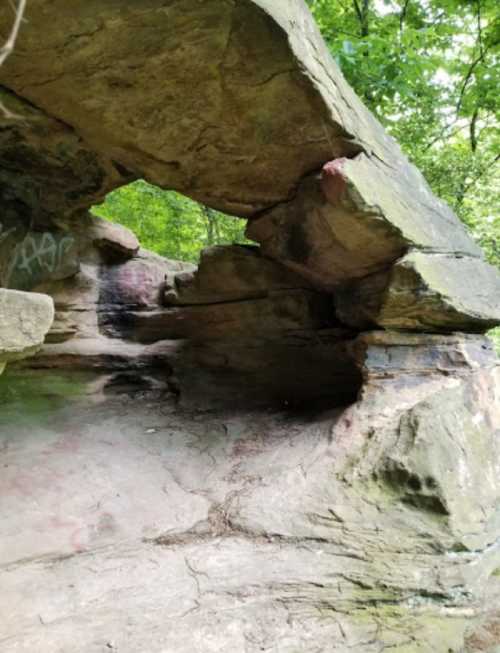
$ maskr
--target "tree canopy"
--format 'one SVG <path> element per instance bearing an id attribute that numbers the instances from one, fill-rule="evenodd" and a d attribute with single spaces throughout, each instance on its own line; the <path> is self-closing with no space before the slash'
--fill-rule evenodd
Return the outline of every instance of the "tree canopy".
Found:
<path id="1" fill-rule="evenodd" d="M 230 244 L 234 242 L 245 242 L 244 232 L 247 221 L 228 216 L 198 203 L 174 191 L 165 191 L 142 180 L 138 180 L 109 194 L 104 203 L 93 208 L 93 213 L 128 227 L 136 234 L 142 246 L 163 256 L 184 261 L 197 262 L 202 248 L 215 244 Z"/>
<path id="2" fill-rule="evenodd" d="M 500 139 L 499 124 L 500 102 L 500 16 L 497 0 L 308 0 L 309 4 L 331 51 L 351 85 L 424 174 L 435 193 L 451 205 L 484 249 L 490 262 L 500 266 L 500 203 L 498 192 L 500 185 Z"/>

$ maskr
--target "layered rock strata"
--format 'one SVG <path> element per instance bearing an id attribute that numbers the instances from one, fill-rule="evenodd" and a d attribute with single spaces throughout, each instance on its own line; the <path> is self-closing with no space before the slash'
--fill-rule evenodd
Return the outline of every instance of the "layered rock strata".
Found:
<path id="1" fill-rule="evenodd" d="M 328 401 L 339 404 L 354 399 L 360 384 L 360 375 L 347 354 L 346 345 L 355 333 L 336 321 L 332 297 L 313 288 L 307 281 L 271 260 L 264 258 L 257 247 L 240 246 L 211 248 L 204 251 L 199 267 L 165 259 L 139 248 L 128 230 L 88 216 L 85 224 L 72 231 L 73 247 L 78 257 L 70 259 L 76 274 L 63 264 L 60 271 L 67 269 L 70 276 L 64 279 L 48 279 L 45 267 L 33 268 L 33 289 L 52 295 L 56 309 L 56 316 L 42 351 L 28 366 L 47 367 L 97 368 L 105 372 L 132 369 L 147 376 L 149 368 L 159 368 L 183 402 L 205 406 L 259 404 L 294 405 L 308 401 Z"/>

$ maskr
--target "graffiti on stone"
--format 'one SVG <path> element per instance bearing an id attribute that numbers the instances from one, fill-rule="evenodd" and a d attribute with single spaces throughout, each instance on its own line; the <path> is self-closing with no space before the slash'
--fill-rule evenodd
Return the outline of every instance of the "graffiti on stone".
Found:
<path id="1" fill-rule="evenodd" d="M 52 280 L 59 280 L 71 276 L 77 272 L 79 267 L 76 243 L 74 237 L 63 232 L 29 232 L 23 240 L 15 247 L 6 272 L 4 283 L 6 287 L 22 290 L 29 290 L 41 283 Z"/>
<path id="2" fill-rule="evenodd" d="M 22 242 L 28 232 L 28 228 L 19 220 L 13 220 L 9 217 L 3 216 L 0 222 L 0 286 L 7 287 L 7 278 L 9 274 L 10 267 L 14 253 L 18 244 Z"/>
<path id="3" fill-rule="evenodd" d="M 4 226 L 4 225 L 0 223 L 0 246 L 5 241 L 12 235 L 14 235 L 17 230 L 16 226 L 8 228 Z"/>

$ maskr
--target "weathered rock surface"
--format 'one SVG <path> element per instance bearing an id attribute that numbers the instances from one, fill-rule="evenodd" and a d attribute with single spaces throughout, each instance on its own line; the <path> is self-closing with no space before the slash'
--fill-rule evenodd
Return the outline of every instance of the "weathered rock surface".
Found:
<path id="1" fill-rule="evenodd" d="M 55 403 L 56 387 L 74 395 L 77 384 L 32 380 L 33 409 L 24 408 L 21 422 L 15 378 L 8 378 L 10 398 L 4 406 L 0 444 L 6 463 L 1 481 L 0 564 L 2 628 L 1 651 L 51 651 L 68 647 L 76 653 L 101 650 L 196 652 L 320 651 L 370 653 L 388 649 L 401 653 L 493 653 L 498 619 L 499 507 L 500 402 L 498 392 L 498 367 L 487 339 L 478 337 L 409 335 L 374 333 L 351 343 L 352 354 L 362 368 L 366 384 L 357 402 L 347 408 L 303 415 L 265 411 L 202 413 L 179 410 L 172 402 L 128 389 L 91 404 L 63 396 Z M 21 393 L 28 394 L 21 376 Z"/>
<path id="2" fill-rule="evenodd" d="M 66 370 L 72 371 L 76 374 L 90 370 L 102 374 L 104 379 L 112 379 L 114 374 L 127 373 L 131 379 L 140 383 L 143 377 L 149 378 L 157 372 L 162 378 L 163 386 L 167 388 L 172 372 L 172 368 L 169 362 L 175 355 L 176 343 L 169 341 L 161 341 L 147 345 L 125 341 L 116 338 L 98 337 L 74 338 L 59 342 L 46 342 L 36 356 L 20 363 L 16 364 L 16 368 L 20 368 L 24 370 Z"/>
<path id="3" fill-rule="evenodd" d="M 140 243 L 134 233 L 121 225 L 117 225 L 107 220 L 93 217 L 91 227 L 93 244 L 105 254 L 109 259 L 111 263 L 115 263 L 122 262 L 135 257 L 139 251 L 140 247 Z"/>
<path id="4" fill-rule="evenodd" d="M 150 313 L 160 309 L 167 280 L 172 274 L 193 269 L 193 265 L 163 258 L 151 252 L 144 250 L 139 250 L 138 255 L 121 265 L 109 265 L 105 263 L 100 266 L 98 283 L 99 293 L 97 310 L 98 314 L 99 332 L 111 337 L 125 337 L 129 333 L 128 326 L 133 320 L 133 316 L 139 313 Z M 156 340 L 162 339 L 161 334 Z M 135 339 L 140 341 L 139 337 Z"/>
<path id="5" fill-rule="evenodd" d="M 1 255 L 8 233 L 11 242 L 18 242 L 19 236 L 35 225 L 38 230 L 49 229 L 64 222 L 72 215 L 86 209 L 115 187 L 127 182 L 131 177 L 123 176 L 107 158 L 97 153 L 70 125 L 55 118 L 0 86 L 0 96 L 5 106 L 18 117 L 12 120 L 0 114 L 0 198 L 2 209 L 0 239 Z M 2 12 L 0 23 L 11 18 L 8 12 Z"/>
<path id="6" fill-rule="evenodd" d="M 245 1 L 237 3 L 215 0 L 201 4 L 196 0 L 166 6 L 158 0 L 107 4 L 79 2 L 70 7 L 63 1 L 32 0 L 16 52 L 2 69 L 1 84 L 43 111 L 75 129 L 93 151 L 135 173 L 163 186 L 180 190 L 235 214 L 247 215 L 287 197 L 301 176 L 321 167 L 328 158 L 360 151 L 345 124 L 350 119 L 331 108 L 322 96 L 322 80 L 315 82 L 312 75 L 321 70 L 304 46 L 302 31 L 306 31 L 311 48 L 324 48 L 317 31 L 302 2 L 288 2 L 280 8 L 267 3 Z M 353 97 L 361 113 L 375 125 L 367 110 Z M 0 18 L 2 28 L 11 19 L 7 11 Z M 39 32 L 45 33 L 41 55 Z M 318 69 L 309 73 L 308 64 Z"/>
<path id="7" fill-rule="evenodd" d="M 432 212 L 421 212 L 419 222 L 414 220 L 416 208 L 410 195 L 404 194 L 403 190 L 387 189 L 365 155 L 353 159 L 333 161 L 325 166 L 321 176 L 311 176 L 303 182 L 296 197 L 289 202 L 281 204 L 248 223 L 247 236 L 261 243 L 263 254 L 277 260 L 308 279 L 317 287 L 332 291 L 336 298 L 339 318 L 350 326 L 365 329 L 375 326 L 412 331 L 457 331 L 483 332 L 500 321 L 500 273 L 485 262 L 463 227 L 453 229 L 450 214 L 446 220 L 436 221 Z"/>
<path id="8" fill-rule="evenodd" d="M 4 266 L 2 283 L 5 287 L 22 290 L 30 290 L 40 282 L 61 280 L 75 275 L 79 269 L 79 253 L 74 235 L 66 230 L 51 230 L 42 232 L 34 231 L 29 231 L 14 247 L 4 254 Z"/>
<path id="9" fill-rule="evenodd" d="M 374 332 L 361 335 L 353 344 L 354 355 L 363 366 L 364 383 L 360 402 L 352 408 L 356 416 L 361 406 L 360 420 L 372 420 L 376 426 L 372 434 L 370 445 L 352 465 L 353 478 L 367 478 L 390 487 L 398 501 L 431 513 L 443 515 L 458 551 L 481 549 L 497 537 L 500 526 L 498 503 L 500 495 L 498 457 L 493 453 L 500 445 L 500 397 L 498 383 L 500 367 L 489 339 L 463 335 L 443 336 Z M 400 411 L 394 431 L 378 428 L 394 408 L 389 406 L 396 398 Z M 353 417 L 352 424 L 355 430 L 359 425 Z"/>
<path id="10" fill-rule="evenodd" d="M 281 292 L 272 292 L 267 297 L 222 303 L 176 307 L 152 311 L 128 312 L 118 324 L 113 314 L 111 328 L 125 338 L 146 343 L 164 338 L 201 340 L 222 339 L 232 339 L 240 337 L 254 337 L 285 334 L 296 330 L 307 329 L 316 330 L 328 327 L 335 323 L 332 297 L 317 292 L 298 289 Z"/>
<path id="11" fill-rule="evenodd" d="M 140 176 L 164 187 L 177 189 L 220 209 L 253 219 L 247 233 L 263 244 L 263 253 L 293 268 L 323 291 L 383 270 L 411 249 L 471 257 L 467 265 L 490 286 L 487 292 L 494 295 L 498 281 L 484 272 L 481 254 L 450 209 L 433 197 L 427 183 L 350 89 L 329 54 L 303 0 L 276 3 L 269 0 L 245 0 L 241 2 L 187 0 L 166 6 L 158 0 L 148 0 L 139 7 L 130 2 L 99 4 L 78 1 L 70 7 L 62 1 L 32 0 L 17 49 L 0 72 L 7 106 L 27 120 L 5 122 L 1 139 L 5 142 L 1 183 L 8 211 L 2 233 L 70 222 L 110 189 Z M 436 307 L 434 320 L 442 330 L 461 329 L 469 316 L 475 322 L 475 309 L 464 304 L 465 320 L 453 320 L 447 308 Z M 497 313 L 484 304 L 481 312 L 487 325 L 499 322 Z M 116 248 L 115 255 L 127 256 L 136 249 L 133 243 Z M 394 318 L 390 328 L 406 328 Z M 28 162 L 19 175 L 19 160 Z M 322 182 L 314 176 L 323 169 Z"/>
<path id="12" fill-rule="evenodd" d="M 290 271 L 285 267 L 262 255 L 262 251 L 259 247 L 234 245 L 235 246 L 216 246 L 207 248 L 202 251 L 198 267 L 186 274 L 176 274 L 166 289 L 165 298 L 165 305 L 186 305 L 209 304 L 256 299 L 268 297 L 270 293 L 291 290 L 304 289 L 311 290 L 311 285 L 302 277 Z"/>
<path id="13" fill-rule="evenodd" d="M 262 257 L 258 248 L 242 246 L 210 248 L 204 252 L 198 269 L 191 265 L 164 259 L 143 249 L 126 261 L 109 260 L 109 245 L 103 253 L 101 243 L 104 224 L 92 217 L 80 231 L 77 240 L 79 272 L 65 280 L 40 283 L 34 287 L 53 296 L 57 315 L 40 355 L 26 365 L 32 368 L 71 367 L 75 369 L 130 370 L 147 375 L 148 367 L 162 370 L 172 389 L 180 394 L 181 402 L 189 406 L 301 405 L 311 402 L 347 403 L 355 398 L 362 380 L 345 346 L 355 334 L 336 325 L 332 296 L 314 291 L 305 280 L 272 261 Z M 107 238 L 122 243 L 130 237 L 116 225 L 107 231 Z"/>
<path id="14" fill-rule="evenodd" d="M 305 179 L 293 199 L 266 212 L 260 217 L 249 222 L 246 235 L 261 244 L 263 254 L 280 261 L 310 279 L 321 288 L 334 289 L 343 282 L 364 277 L 391 264 L 410 248 L 462 253 L 477 258 L 481 253 L 467 234 L 463 226 L 455 224 L 450 212 L 446 211 L 446 218 L 436 220 L 432 211 L 420 211 L 413 204 L 413 196 L 384 183 L 381 170 L 363 154 L 352 160 L 342 159 L 325 164 L 321 175 L 316 174 Z M 401 183 L 401 178 L 393 171 L 394 179 Z M 478 268 L 483 264 L 477 261 Z"/>
<path id="15" fill-rule="evenodd" d="M 369 174 L 362 173 L 362 184 L 369 184 L 373 172 L 390 202 L 411 186 L 415 206 L 414 227 L 433 209 L 437 213 L 432 220 L 438 231 L 442 221 L 459 226 L 447 208 L 432 197 L 421 175 L 410 166 L 393 140 L 388 137 L 346 83 L 330 55 L 303 1 L 291 0 L 279 4 L 268 0 L 248 0 L 238 3 L 214 0 L 202 4 L 194 0 L 166 6 L 157 0 L 148 0 L 137 7 L 133 3 L 95 4 L 79 2 L 70 7 L 62 1 L 33 0 L 16 51 L 3 68 L 0 78 L 6 87 L 50 115 L 75 128 L 92 149 L 161 185 L 178 188 L 231 212 L 250 215 L 257 210 L 288 198 L 303 175 L 321 168 L 330 159 L 365 152 Z M 45 35 L 40 55 L 40 29 Z M 9 21 L 7 12 L 1 21 Z"/>
<path id="16" fill-rule="evenodd" d="M 336 305 L 339 318 L 345 323 L 361 329 L 374 325 L 388 329 L 392 328 L 411 331 L 446 331 L 483 332 L 497 324 L 500 319 L 500 275 L 495 267 L 468 257 L 458 257 L 451 255 L 412 252 L 396 262 L 390 270 L 368 276 L 356 283 L 348 284 L 336 293 Z"/>
<path id="17" fill-rule="evenodd" d="M 142 333 L 144 338 L 158 337 L 163 332 L 163 337 L 184 338 L 200 341 L 215 339 L 233 340 L 239 337 L 255 337 L 284 334 L 297 330 L 318 330 L 335 324 L 333 301 L 328 295 L 315 291 L 304 279 L 271 260 L 264 258 L 257 247 L 235 246 L 221 246 L 205 249 L 202 254 L 199 267 L 190 273 L 177 274 L 168 282 L 164 298 L 167 309 L 151 315 L 138 316 L 137 322 L 131 325 L 130 332 L 140 339 Z"/>
<path id="18" fill-rule="evenodd" d="M 500 546 L 500 384 L 498 362 L 487 339 L 478 336 L 399 333 L 394 331 L 482 331 L 499 322 L 498 278 L 451 211 L 431 194 L 427 184 L 348 87 L 328 52 L 302 0 L 75 1 L 31 0 L 16 50 L 0 71 L 2 102 L 25 120 L 0 120 L 0 285 L 46 292 L 54 298 L 57 315 L 47 343 L 27 368 L 68 368 L 72 375 L 51 381 L 47 369 L 30 381 L 5 378 L 9 393 L 2 398 L 0 504 L 1 650 L 150 653 L 298 652 L 497 653 Z M 198 269 L 144 252 L 130 232 L 89 217 L 86 209 L 112 189 L 139 177 L 251 220 L 247 232 L 262 248 L 222 247 L 205 253 Z M 39 345 L 52 317 L 50 299 L 39 299 L 40 319 L 33 320 L 32 295 L 2 290 L 0 352 L 16 358 Z M 77 370 L 98 370 L 98 378 L 77 385 Z M 0 31 L 7 33 L 11 12 L 0 14 Z M 360 334 L 356 331 L 375 327 L 395 330 Z"/>
<path id="19" fill-rule="evenodd" d="M 315 295 L 328 321 L 335 321 L 330 295 L 313 291 L 307 282 L 250 247 L 217 248 L 205 252 L 198 270 L 141 251 L 124 262 L 112 262 L 96 243 L 90 223 L 79 238 L 80 272 L 66 280 L 41 284 L 55 294 L 59 326 L 74 317 L 75 331 L 62 342 L 47 343 L 28 368 L 97 369 L 101 376 L 88 388 L 94 403 L 79 418 L 71 405 L 71 436 L 49 435 L 50 442 L 40 455 L 52 471 L 65 468 L 55 488 L 39 490 L 36 524 L 10 476 L 5 477 L 7 514 L 22 515 L 28 532 L 6 532 L 2 586 L 8 599 L 5 645 L 51 651 L 78 635 L 76 652 L 106 646 L 176 651 L 212 651 L 309 650 L 312 639 L 319 650 L 370 653 L 389 647 L 400 653 L 471 652 L 487 651 L 498 622 L 496 573 L 500 565 L 500 466 L 500 370 L 489 340 L 478 336 L 412 334 L 378 331 L 359 335 L 316 319 L 314 310 L 304 311 L 296 324 L 282 311 L 266 316 L 261 303 L 277 308 L 276 296 Z M 84 486 L 93 488 L 92 500 L 75 491 L 75 474 L 65 457 L 71 452 L 85 472 Z M 152 313 L 162 317 L 147 339 L 135 328 L 124 338 L 124 323 L 141 315 L 150 329 Z M 102 486 L 103 466 L 110 466 L 109 446 L 124 452 Z M 149 476 L 138 498 L 128 465 Z M 148 627 L 140 616 L 126 627 L 123 614 L 148 614 Z M 169 321 L 181 315 L 178 335 L 168 331 Z M 107 402 L 123 391 L 126 399 L 116 405 Z M 43 579 L 57 574 L 57 591 Z M 96 409 L 96 390 L 108 398 Z M 162 600 L 166 582 L 174 603 Z M 114 479 L 117 495 L 109 496 L 109 477 Z M 232 329 L 216 312 L 233 316 Z M 158 401 L 159 390 L 174 392 Z M 270 408 L 279 406 L 285 413 L 276 416 Z M 27 470 L 26 487 L 36 481 Z"/>
<path id="20" fill-rule="evenodd" d="M 47 278 L 46 266 L 35 266 L 31 280 L 31 289 L 51 295 L 54 300 L 56 311 L 54 323 L 48 336 L 48 342 L 53 343 L 73 340 L 76 346 L 77 341 L 116 338 L 120 338 L 131 317 L 141 311 L 150 313 L 160 309 L 167 278 L 174 274 L 193 269 L 192 265 L 166 259 L 138 247 L 137 239 L 128 229 L 88 215 L 83 222 L 71 230 L 72 250 L 61 257 L 57 270 L 60 279 Z M 47 240 L 53 237 L 53 232 L 47 232 L 43 235 Z M 116 342 L 108 343 L 112 349 L 116 351 Z M 77 349 L 86 350 L 79 343 Z"/>
<path id="21" fill-rule="evenodd" d="M 52 323 L 54 315 L 54 309 L 52 299 L 46 295 L 13 291 L 0 289 L 0 373 L 4 368 L 6 363 L 33 355 L 43 344 L 44 338 Z"/>

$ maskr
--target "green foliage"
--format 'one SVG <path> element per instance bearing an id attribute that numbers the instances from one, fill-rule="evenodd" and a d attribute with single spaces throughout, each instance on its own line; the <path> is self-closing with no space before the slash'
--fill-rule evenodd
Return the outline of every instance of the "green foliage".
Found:
<path id="1" fill-rule="evenodd" d="M 143 247 L 168 258 L 197 262 L 202 248 L 215 244 L 229 244 L 235 242 L 246 242 L 244 237 L 245 221 L 221 213 L 203 206 L 173 191 L 165 191 L 140 180 L 110 193 L 101 205 L 93 207 L 92 212 L 96 215 L 124 225 L 135 233 Z"/>
<path id="2" fill-rule="evenodd" d="M 500 68 L 500 17 L 496 0 L 307 0 L 332 52 L 349 82 L 425 175 L 435 193 L 451 205 L 484 249 L 490 262 L 500 266 L 499 170 L 500 150 L 499 114 Z"/>
<path id="3" fill-rule="evenodd" d="M 488 334 L 488 335 L 492 340 L 494 344 L 496 350 L 500 355 L 500 328 L 498 328 L 491 330 Z"/>

